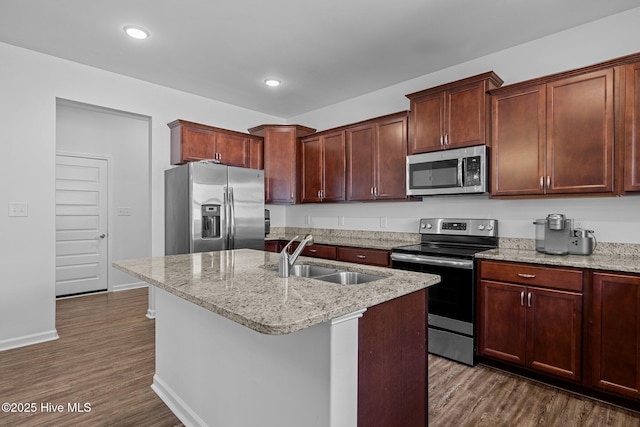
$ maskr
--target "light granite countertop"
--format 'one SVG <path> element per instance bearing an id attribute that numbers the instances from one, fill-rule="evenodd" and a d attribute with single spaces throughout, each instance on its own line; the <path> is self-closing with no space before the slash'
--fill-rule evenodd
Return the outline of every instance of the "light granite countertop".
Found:
<path id="1" fill-rule="evenodd" d="M 299 277 L 279 278 L 273 269 L 277 266 L 278 254 L 248 249 L 235 250 L 118 261 L 112 264 L 115 268 L 258 332 L 275 335 L 291 333 L 304 328 L 420 290 L 439 282 L 439 276 L 435 275 L 305 257 L 299 257 L 296 263 L 317 265 L 383 276 L 381 280 L 355 285 L 339 285 L 314 279 Z"/>
<path id="2" fill-rule="evenodd" d="M 586 269 L 604 270 L 635 273 L 640 273 L 640 257 L 636 255 L 628 253 L 595 253 L 589 256 L 573 255 L 551 255 L 538 252 L 534 250 L 526 249 L 501 248 L 482 252 L 475 254 L 476 258 L 483 259 L 539 264 L 562 267 L 574 267 Z"/>

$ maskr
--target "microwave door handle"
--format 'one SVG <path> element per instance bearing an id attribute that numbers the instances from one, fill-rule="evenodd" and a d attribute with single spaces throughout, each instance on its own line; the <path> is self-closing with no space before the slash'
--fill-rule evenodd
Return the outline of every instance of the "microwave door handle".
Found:
<path id="1" fill-rule="evenodd" d="M 463 181 L 463 171 L 465 160 L 464 158 L 460 158 L 458 161 L 458 181 L 459 187 L 464 187 L 465 183 Z"/>

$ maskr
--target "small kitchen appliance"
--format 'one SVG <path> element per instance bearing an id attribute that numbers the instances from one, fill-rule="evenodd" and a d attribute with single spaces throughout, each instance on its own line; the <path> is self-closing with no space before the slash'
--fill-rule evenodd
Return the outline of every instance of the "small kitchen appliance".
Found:
<path id="1" fill-rule="evenodd" d="M 562 214 L 550 214 L 544 219 L 536 219 L 533 224 L 535 225 L 535 245 L 536 251 L 554 255 L 565 255 L 569 254 L 582 255 L 590 255 L 595 248 L 596 242 L 593 230 L 588 230 L 580 228 L 573 228 L 573 221 L 567 218 Z"/>

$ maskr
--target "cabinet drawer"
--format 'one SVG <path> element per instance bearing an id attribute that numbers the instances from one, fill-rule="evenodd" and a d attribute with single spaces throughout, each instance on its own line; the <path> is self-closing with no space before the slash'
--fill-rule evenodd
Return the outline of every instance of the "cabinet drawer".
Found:
<path id="1" fill-rule="evenodd" d="M 481 278 L 486 279 L 503 282 L 514 283 L 566 290 L 582 292 L 583 288 L 583 271 L 576 269 L 545 267 L 528 264 L 486 261 L 481 261 Z"/>
<path id="2" fill-rule="evenodd" d="M 384 250 L 343 247 L 338 247 L 337 252 L 337 259 L 341 261 L 364 264 L 387 267 L 389 266 L 389 251 Z"/>
<path id="3" fill-rule="evenodd" d="M 317 245 L 313 244 L 304 248 L 301 255 L 306 256 L 328 259 L 336 259 L 336 246 L 321 245 Z"/>

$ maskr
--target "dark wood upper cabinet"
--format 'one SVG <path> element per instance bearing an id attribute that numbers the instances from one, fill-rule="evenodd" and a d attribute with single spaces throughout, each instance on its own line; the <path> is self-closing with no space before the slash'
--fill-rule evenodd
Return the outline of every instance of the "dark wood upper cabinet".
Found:
<path id="1" fill-rule="evenodd" d="M 537 80 L 528 86 L 520 84 L 502 88 L 492 91 L 491 196 L 509 196 L 588 193 L 612 193 L 614 189 L 614 69 L 610 67 L 575 75 L 569 75 L 546 82 Z"/>
<path id="2" fill-rule="evenodd" d="M 544 194 L 544 189 L 541 183 L 541 178 L 545 175 L 546 143 L 545 125 L 546 121 L 545 108 L 546 93 L 544 85 L 506 92 L 492 97 L 492 139 L 491 156 L 492 162 L 491 195 Z"/>
<path id="3" fill-rule="evenodd" d="M 297 125 L 277 125 L 262 125 L 249 129 L 250 134 L 264 137 L 264 149 L 263 158 L 265 174 L 265 204 L 294 204 L 299 202 L 301 197 L 300 171 L 300 153 L 299 138 L 315 133 L 315 129 Z"/>
<path id="4" fill-rule="evenodd" d="M 547 144 L 546 159 L 547 171 L 545 185 L 547 193 L 586 193 L 613 192 L 613 170 L 614 100 L 613 96 L 614 82 L 614 72 L 613 67 L 586 74 L 562 79 L 547 84 L 547 125 L 546 134 Z"/>
<path id="5" fill-rule="evenodd" d="M 626 84 L 625 129 L 624 170 L 624 191 L 631 192 L 636 192 L 640 191 L 640 62 L 636 62 L 626 66 L 625 74 Z"/>
<path id="6" fill-rule="evenodd" d="M 345 138 L 343 130 L 324 134 L 318 134 L 302 139 L 302 203 L 312 202 L 337 201 L 345 200 L 345 172 L 346 168 L 345 151 Z"/>
<path id="7" fill-rule="evenodd" d="M 406 199 L 406 178 L 405 173 L 407 149 L 407 111 L 378 118 L 347 128 L 346 132 L 347 146 L 347 200 L 357 200 Z"/>
<path id="8" fill-rule="evenodd" d="M 503 82 L 495 73 L 490 72 L 407 95 L 410 100 L 410 124 L 408 153 L 412 154 L 478 145 L 482 145 L 489 142 L 489 98 L 486 91 L 499 87 Z"/>
<path id="9" fill-rule="evenodd" d="M 252 149 L 253 144 L 262 144 L 262 138 L 243 133 L 182 120 L 177 120 L 168 124 L 171 131 L 171 164 L 178 165 L 191 161 L 210 160 L 218 160 L 222 164 L 241 167 L 250 167 L 261 168 L 262 153 Z"/>

